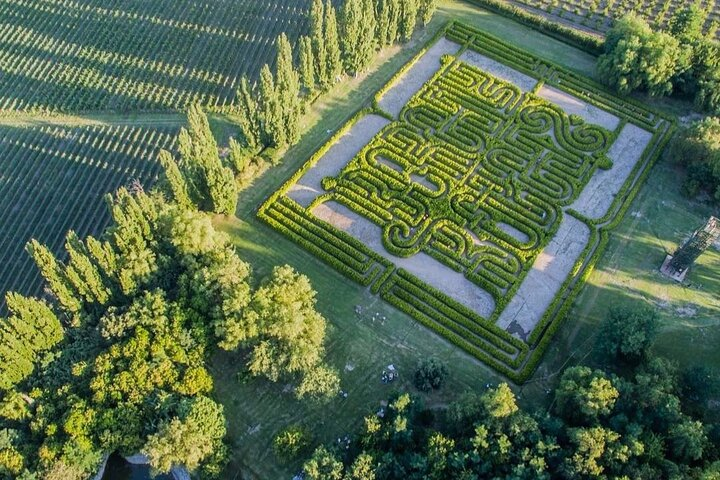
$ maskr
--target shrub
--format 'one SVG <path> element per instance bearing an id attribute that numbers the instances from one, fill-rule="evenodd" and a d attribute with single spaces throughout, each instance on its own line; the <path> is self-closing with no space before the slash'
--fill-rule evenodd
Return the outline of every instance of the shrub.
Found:
<path id="1" fill-rule="evenodd" d="M 312 438 L 310 432 L 303 426 L 295 424 L 288 427 L 277 434 L 273 441 L 273 449 L 276 456 L 281 460 L 286 462 L 294 460 L 307 451 L 311 443 Z"/>
<path id="2" fill-rule="evenodd" d="M 687 175 L 682 188 L 683 193 L 689 196 L 693 196 L 703 190 L 714 196 L 715 200 L 720 201 L 720 117 L 709 117 L 695 123 L 680 133 L 676 138 L 669 152 L 669 156 L 679 164 L 685 167 Z"/>
<path id="3" fill-rule="evenodd" d="M 415 372 L 414 379 L 414 384 L 417 389 L 421 391 L 427 392 L 440 389 L 444 383 L 448 373 L 448 369 L 445 363 L 435 358 L 427 358 L 420 361 Z"/>
<path id="4" fill-rule="evenodd" d="M 598 343 L 601 350 L 613 360 L 621 360 L 631 363 L 637 363 L 644 358 L 656 335 L 658 325 L 657 314 L 655 310 L 646 306 L 635 306 L 631 307 L 613 307 L 610 311 L 600 330 Z"/>

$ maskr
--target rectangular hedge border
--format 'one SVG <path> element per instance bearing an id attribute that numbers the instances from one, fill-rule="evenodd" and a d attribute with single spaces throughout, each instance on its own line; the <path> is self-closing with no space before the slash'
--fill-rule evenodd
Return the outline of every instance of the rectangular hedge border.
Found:
<path id="1" fill-rule="evenodd" d="M 517 383 L 522 383 L 532 375 L 554 335 L 560 326 L 607 244 L 610 232 L 621 220 L 675 130 L 674 120 L 632 99 L 619 99 L 600 84 L 508 44 L 493 36 L 457 21 L 451 21 L 437 32 L 410 61 L 401 68 L 374 96 L 373 107 L 360 110 L 296 171 L 260 208 L 257 216 L 354 281 L 370 288 L 375 293 L 480 361 Z M 444 294 L 405 272 L 351 236 L 314 217 L 303 214 L 303 208 L 284 195 L 326 152 L 340 138 L 364 115 L 372 113 L 394 120 L 392 116 L 378 109 L 378 99 L 442 36 L 463 45 L 458 55 L 468 47 L 613 114 L 617 115 L 623 125 L 630 122 L 653 132 L 652 142 L 646 149 L 603 218 L 598 220 L 589 219 L 571 210 L 567 212 L 587 224 L 591 230 L 590 240 L 550 306 L 525 343 L 494 324 L 501 312 L 495 312 L 491 319 L 484 319 Z M 343 252 L 344 261 L 328 252 L 328 248 Z M 470 0 L 476 3 L 494 3 L 500 0 Z M 457 332 L 467 332 L 471 338 L 467 338 Z M 358 256 L 368 259 L 364 264 Z M 285 222 L 295 226 L 291 229 Z"/>

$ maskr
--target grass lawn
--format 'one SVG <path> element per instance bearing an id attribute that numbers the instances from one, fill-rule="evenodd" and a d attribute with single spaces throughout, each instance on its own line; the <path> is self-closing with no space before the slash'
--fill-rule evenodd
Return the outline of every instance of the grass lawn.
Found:
<path id="1" fill-rule="evenodd" d="M 682 367 L 700 364 L 717 368 L 720 364 L 720 352 L 717 348 L 720 340 L 720 251 L 712 247 L 701 256 L 687 277 L 686 284 L 681 285 L 661 275 L 658 270 L 667 253 L 673 252 L 695 229 L 704 224 L 710 214 L 718 214 L 717 210 L 687 199 L 680 194 L 680 185 L 683 173 L 666 158 L 655 166 L 646 184 L 630 207 L 627 215 L 612 235 L 606 251 L 588 280 L 563 326 L 554 339 L 534 377 L 524 388 L 528 398 L 538 400 L 542 392 L 552 387 L 562 365 L 594 361 L 592 349 L 599 326 L 611 306 L 641 302 L 656 307 L 659 311 L 661 328 L 653 353 L 673 359 Z"/>
<path id="2" fill-rule="evenodd" d="M 448 20 L 455 18 L 477 26 L 531 52 L 590 76 L 594 70 L 594 57 L 502 17 L 455 0 L 445 0 L 431 24 L 408 45 L 385 50 L 368 74 L 342 82 L 309 109 L 303 120 L 303 140 L 284 155 L 282 161 L 242 193 L 236 219 L 216 218 L 216 226 L 230 234 L 242 257 L 254 265 L 256 280 L 268 274 L 273 266 L 287 263 L 309 276 L 318 293 L 318 309 L 329 319 L 328 362 L 341 371 L 342 388 L 350 394 L 347 399 L 337 398 L 322 406 L 295 400 L 285 385 L 236 378 L 242 356 L 218 353 L 213 362 L 217 398 L 224 404 L 229 427 L 228 439 L 232 452 L 226 478 L 248 477 L 253 478 L 288 478 L 299 470 L 300 464 L 280 465 L 271 450 L 273 435 L 292 423 L 303 423 L 314 433 L 316 443 L 329 441 L 355 431 L 366 414 L 375 410 L 395 389 L 411 389 L 411 376 L 418 359 L 434 355 L 449 363 L 450 379 L 442 391 L 425 398 L 426 404 L 437 407 L 453 400 L 464 390 L 485 388 L 485 384 L 503 381 L 487 368 L 343 276 L 254 217 L 258 206 L 275 190 L 356 111 L 369 103 L 374 93 Z M 616 233 L 605 258 L 600 262 L 576 308 L 547 353 L 536 381 L 518 390 L 523 402 L 542 402 L 547 398 L 545 374 L 560 367 L 574 348 L 582 352 L 604 312 L 595 305 L 639 295 L 644 284 L 668 282 L 654 276 L 655 260 L 661 261 L 663 248 L 657 245 L 652 230 L 656 220 L 670 226 L 659 232 L 665 249 L 671 250 L 674 243 L 701 223 L 702 214 L 687 215 L 693 206 L 682 200 L 675 188 L 672 193 L 662 192 L 662 187 L 672 188 L 673 172 L 657 168 L 660 173 L 652 176 L 649 187 L 644 189 L 630 212 L 640 211 L 643 216 L 629 216 Z M 711 305 L 709 277 L 719 290 L 717 272 L 720 258 L 711 255 L 703 258 L 706 268 L 698 267 L 690 279 L 702 278 L 705 285 L 700 292 L 667 285 L 671 306 L 666 307 L 665 330 L 680 324 L 671 320 L 676 294 L 693 295 L 694 303 Z M 391 362 L 400 369 L 401 379 L 390 386 L 380 383 L 380 372 Z M 222 138 L 232 131 L 232 118 L 216 116 L 212 126 Z M 698 333 L 700 325 L 711 323 L 711 309 L 684 319 Z M 618 271 L 635 284 L 636 293 L 620 283 Z M 674 341 L 665 332 L 658 348 L 667 350 Z M 657 204 L 661 199 L 669 202 L 664 219 Z M 387 319 L 383 322 L 371 320 L 375 314 Z M 363 315 L 356 315 L 355 306 L 361 306 Z M 659 299 L 664 295 L 659 288 L 654 295 Z M 617 266 L 622 253 L 622 269 Z M 646 251 L 655 248 L 654 257 Z M 716 274 L 710 273 L 714 261 Z"/>

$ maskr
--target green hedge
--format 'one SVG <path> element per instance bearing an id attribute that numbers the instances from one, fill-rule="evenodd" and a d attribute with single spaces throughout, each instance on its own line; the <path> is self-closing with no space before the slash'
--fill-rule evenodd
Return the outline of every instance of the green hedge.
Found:
<path id="1" fill-rule="evenodd" d="M 534 56 L 470 26 L 452 22 L 438 32 L 376 95 L 372 108 L 360 110 L 260 207 L 259 217 L 345 275 L 366 287 L 481 361 L 515 381 L 522 382 L 531 375 L 609 240 L 609 231 L 620 221 L 675 128 L 665 116 L 629 99 L 618 99 L 597 83 Z M 478 148 L 496 146 L 490 125 L 499 120 L 498 108 L 513 116 L 528 132 L 543 136 L 542 122 L 551 122 L 561 145 L 574 155 L 591 155 L 580 167 L 572 158 L 558 155 L 544 167 L 543 175 L 499 182 L 479 204 L 492 205 L 491 218 L 521 228 L 531 239 L 526 243 L 498 231 L 495 240 L 509 257 L 494 257 L 488 246 L 476 247 L 467 233 L 438 225 L 430 241 L 415 243 L 409 225 L 417 220 L 412 211 L 387 211 L 391 204 L 381 193 L 386 184 L 399 189 L 408 182 L 405 174 L 386 167 L 363 174 L 364 154 L 380 145 L 386 158 L 408 170 L 408 141 L 419 141 L 458 112 L 449 97 L 434 98 L 430 89 L 433 84 L 470 105 L 478 118 L 438 137 L 443 146 L 442 154 L 427 159 L 421 174 L 441 184 L 473 167 Z M 326 153 L 329 148 L 363 116 L 372 112 L 389 119 L 393 116 L 379 110 L 377 101 L 442 35 L 504 63 L 543 82 L 617 115 L 622 122 L 614 132 L 586 125 L 532 94 L 522 97 L 517 88 L 447 56 L 442 59 L 443 66 L 402 111 L 400 117 L 410 128 L 385 127 L 359 154 L 348 181 L 328 181 L 330 192 L 319 197 L 307 210 L 285 196 L 286 191 Z M 591 239 L 526 344 L 495 325 L 495 321 L 520 286 L 538 252 L 547 244 L 560 225 L 559 207 L 572 203 L 597 168 L 607 167 L 605 153 L 627 121 L 653 132 L 653 141 L 640 160 L 627 180 L 603 219 L 589 219 L 571 210 L 566 211 L 591 227 Z M 399 221 L 392 232 L 385 228 L 385 244 L 403 255 L 421 250 L 461 273 L 490 293 L 496 301 L 496 310 L 488 320 L 394 265 L 351 236 L 312 216 L 309 212 L 322 201 L 337 200 L 382 226 L 387 226 L 394 215 Z M 520 136 L 514 142 L 502 144 L 509 158 L 522 159 L 534 154 L 533 139 Z M 471 74 L 491 78 L 484 87 L 490 103 L 479 101 L 464 88 L 461 80 Z M 493 195 L 525 184 L 532 184 L 533 198 L 524 198 L 516 205 L 506 204 Z M 422 211 L 444 212 L 450 206 L 407 193 L 404 200 Z M 498 178 L 517 176 L 518 169 L 500 158 L 484 164 Z M 469 216 L 474 212 L 456 202 L 446 214 Z M 497 3 L 493 0 L 482 0 L 475 3 Z M 428 197 L 433 191 L 422 189 Z M 481 182 L 471 188 L 483 188 Z M 507 265 L 506 258 L 516 259 Z"/>

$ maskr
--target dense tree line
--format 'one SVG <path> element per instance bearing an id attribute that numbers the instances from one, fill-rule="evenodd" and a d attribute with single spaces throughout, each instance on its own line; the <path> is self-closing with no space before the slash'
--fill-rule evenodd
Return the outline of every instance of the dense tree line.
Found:
<path id="1" fill-rule="evenodd" d="M 348 449 L 320 446 L 304 464 L 306 478 L 314 480 L 453 479 L 631 479 L 720 479 L 720 457 L 716 449 L 720 443 L 720 428 L 707 420 L 707 402 L 717 391 L 717 380 L 706 368 L 694 368 L 681 372 L 669 361 L 648 354 L 658 322 L 652 309 L 615 309 L 603 327 L 601 339 L 598 350 L 608 365 L 605 369 L 577 366 L 565 370 L 554 393 L 549 409 L 528 411 L 521 408 L 508 385 L 502 384 L 481 393 L 470 392 L 442 410 L 424 409 L 420 399 L 403 392 L 392 397 L 382 415 L 376 413 L 365 417 L 363 427 Z"/>
<path id="2" fill-rule="evenodd" d="M 677 12 L 670 22 L 666 30 L 653 29 L 646 21 L 635 15 L 629 15 L 617 21 L 607 35 L 604 47 L 605 53 L 599 57 L 597 66 L 600 77 L 609 85 L 623 94 L 639 90 L 646 91 L 655 97 L 675 94 L 694 99 L 697 108 L 715 113 L 720 113 L 720 44 L 702 34 L 702 27 L 708 13 L 697 5 L 692 5 Z"/>
<path id="3" fill-rule="evenodd" d="M 212 399 L 213 381 L 206 364 L 210 352 L 217 347 L 237 352 L 239 368 L 251 376 L 294 383 L 297 398 L 329 398 L 339 390 L 339 375 L 323 361 L 326 321 L 315 308 L 315 294 L 308 279 L 287 266 L 275 268 L 269 277 L 255 285 L 250 266 L 242 260 L 226 236 L 215 230 L 208 216 L 196 208 L 229 213 L 235 210 L 234 175 L 221 161 L 205 115 L 193 108 L 179 140 L 180 162 L 163 153 L 167 176 L 163 188 L 152 192 L 121 190 L 107 199 L 114 223 L 99 238 L 80 239 L 71 231 L 66 242 L 67 260 L 61 261 L 36 240 L 27 245 L 47 284 L 47 299 L 27 298 L 11 293 L 6 297 L 11 316 L 0 320 L 0 478 L 77 480 L 89 477 L 96 471 L 104 454 L 117 451 L 125 455 L 145 453 L 155 471 L 167 471 L 174 466 L 184 466 L 202 478 L 220 474 L 226 457 L 223 407 Z"/>
<path id="4" fill-rule="evenodd" d="M 277 39 L 277 57 L 274 75 L 269 65 L 263 67 L 258 85 L 252 86 L 247 78 L 241 79 L 238 95 L 238 110 L 246 147 L 254 152 L 264 147 L 280 147 L 296 143 L 299 138 L 299 119 L 306 103 L 318 93 L 326 91 L 346 74 L 358 74 L 369 66 L 377 50 L 399 41 L 408 42 L 419 23 L 428 24 L 435 11 L 438 0 L 347 0 L 339 13 L 329 0 L 313 0 L 310 11 L 310 33 L 299 39 L 297 67 L 290 43 L 284 34 Z"/>

